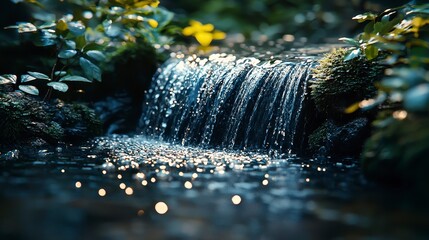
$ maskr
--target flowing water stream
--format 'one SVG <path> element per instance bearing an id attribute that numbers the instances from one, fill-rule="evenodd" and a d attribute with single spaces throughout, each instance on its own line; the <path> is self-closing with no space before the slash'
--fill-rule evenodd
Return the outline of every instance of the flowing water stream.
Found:
<path id="1" fill-rule="evenodd" d="M 232 149 L 265 149 L 286 152 L 293 150 L 295 143 L 301 140 L 297 134 L 297 129 L 302 129 L 303 121 L 302 111 L 304 99 L 311 68 L 315 65 L 314 60 L 309 60 L 290 62 L 276 60 L 262 61 L 251 57 L 236 59 L 234 55 L 220 54 L 214 54 L 207 58 L 192 56 L 183 59 L 173 58 L 160 68 L 154 82 L 154 86 L 148 92 L 141 120 L 141 126 L 144 135 L 185 145 L 211 146 Z"/>
<path id="2" fill-rule="evenodd" d="M 209 57 L 186 56 L 178 54 L 160 68 L 146 97 L 140 124 L 142 135 L 101 137 L 81 145 L 61 145 L 57 148 L 33 149 L 0 153 L 0 239 L 323 239 L 427 239 L 429 226 L 426 204 L 419 196 L 411 197 L 409 192 L 370 183 L 361 173 L 358 160 L 347 158 L 336 159 L 299 157 L 296 153 L 300 151 L 307 134 L 308 112 L 306 87 L 315 58 L 302 54 L 288 60 L 215 54 Z"/>

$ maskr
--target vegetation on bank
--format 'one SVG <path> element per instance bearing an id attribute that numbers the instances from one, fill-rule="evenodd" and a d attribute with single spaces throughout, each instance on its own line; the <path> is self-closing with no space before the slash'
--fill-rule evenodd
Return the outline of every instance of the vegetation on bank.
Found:
<path id="1" fill-rule="evenodd" d="M 103 65 L 113 57 L 121 53 L 122 46 L 143 45 L 150 47 L 167 44 L 172 41 L 168 34 L 163 34 L 173 17 L 172 13 L 162 8 L 158 7 L 159 1 L 155 0 L 142 1 L 132 0 L 92 1 L 71 0 L 60 3 L 55 3 L 51 1 L 34 1 L 25 0 L 16 2 L 24 2 L 38 6 L 34 8 L 33 21 L 29 22 L 20 22 L 16 25 L 7 27 L 18 31 L 21 43 L 29 43 L 34 46 L 44 48 L 51 53 L 52 58 L 47 60 L 44 64 L 19 76 L 12 73 L 1 76 L 1 84 L 14 84 L 16 89 L 34 95 L 39 95 L 39 87 L 47 88 L 45 92 L 49 95 L 52 90 L 68 92 L 70 82 L 82 82 L 86 83 L 101 82 Z M 30 83 L 34 80 L 41 80 L 46 82 L 46 86 L 40 85 L 36 87 Z"/>
<path id="2" fill-rule="evenodd" d="M 363 170 L 370 176 L 384 181 L 399 180 L 403 182 L 414 182 L 427 180 L 427 175 L 420 169 L 425 169 L 428 163 L 425 158 L 429 153 L 429 133 L 426 125 L 429 114 L 429 4 L 421 5 L 406 5 L 384 11 L 380 14 L 368 13 L 358 15 L 353 19 L 366 23 L 363 32 L 355 38 L 340 38 L 352 46 L 346 49 L 336 50 L 324 58 L 314 74 L 315 78 L 319 80 L 312 83 L 312 96 L 320 110 L 326 113 L 327 109 L 338 108 L 344 109 L 343 113 L 356 117 L 363 114 L 378 115 L 373 122 L 373 132 L 366 142 L 362 155 Z M 373 71 L 368 71 L 361 75 L 351 70 L 345 75 L 336 69 L 346 67 L 353 69 L 357 61 L 364 61 L 375 66 L 380 66 L 386 70 L 380 77 L 374 78 Z M 355 90 L 361 99 L 345 108 L 338 99 L 344 98 L 344 94 L 350 99 L 356 99 Z M 332 57 L 339 53 L 344 55 L 342 62 L 328 66 L 327 62 L 333 62 Z M 315 131 L 310 140 L 315 141 L 323 131 L 320 129 Z M 334 92 L 333 100 L 327 101 L 324 93 Z M 321 93 L 324 86 L 334 88 Z M 330 82 L 329 79 L 336 79 L 337 86 Z M 333 77 L 327 78 L 325 73 L 332 73 Z M 372 67 L 369 69 L 377 71 L 378 67 Z M 336 117 L 332 112 L 328 117 Z M 347 89 L 348 85 L 356 89 Z M 372 85 L 378 89 L 375 93 Z"/>
<path id="3" fill-rule="evenodd" d="M 95 101 L 103 98 L 110 99 L 118 94 L 125 94 L 132 100 L 127 100 L 128 104 L 133 106 L 130 111 L 137 112 L 120 114 L 125 120 L 129 115 L 137 120 L 141 106 L 143 90 L 147 88 L 159 62 L 166 59 L 170 45 L 182 33 L 182 28 L 173 23 L 174 14 L 161 6 L 159 0 L 115 0 L 97 1 L 75 0 L 58 1 L 42 0 L 11 0 L 27 14 L 26 21 L 20 21 L 1 30 L 11 32 L 15 30 L 18 34 L 18 41 L 12 40 L 0 43 L 0 51 L 11 58 L 0 60 L 0 92 L 5 96 L 17 96 L 16 105 L 3 106 L 3 119 L 16 119 L 23 114 L 14 111 L 23 108 L 28 110 L 29 106 L 23 107 L 31 103 L 30 98 L 11 93 L 16 91 L 36 96 L 33 101 L 35 105 L 55 106 L 50 103 L 59 99 L 69 100 L 84 100 Z M 225 38 L 225 34 L 214 29 L 212 24 L 204 25 L 194 20 L 190 26 L 183 30 L 184 35 L 192 36 L 204 47 L 208 47 L 212 41 Z M 26 138 L 17 130 L 15 138 L 10 136 L 15 130 L 6 135 L 12 139 Z M 64 139 L 61 133 L 51 139 Z M 37 99 L 46 101 L 46 103 L 37 103 Z M 22 125 L 26 125 L 26 120 L 22 119 Z M 9 120 L 2 123 L 8 126 Z M 127 124 L 129 129 L 134 124 Z M 200 28 L 194 23 L 199 23 Z M 88 96 L 82 96 L 86 92 Z"/>

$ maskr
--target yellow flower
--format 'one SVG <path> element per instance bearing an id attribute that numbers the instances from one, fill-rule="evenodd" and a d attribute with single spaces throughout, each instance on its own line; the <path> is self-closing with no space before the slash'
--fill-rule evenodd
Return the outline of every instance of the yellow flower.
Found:
<path id="1" fill-rule="evenodd" d="M 414 32 L 414 37 L 418 38 L 419 36 L 420 28 L 424 27 L 425 25 L 429 24 L 429 19 L 425 19 L 421 17 L 414 17 L 416 18 L 412 19 L 412 29 L 411 27 L 410 32 Z"/>
<path id="2" fill-rule="evenodd" d="M 223 32 L 215 30 L 213 24 L 203 24 L 199 21 L 191 20 L 189 26 L 184 28 L 182 32 L 184 36 L 194 36 L 198 42 L 201 46 L 206 47 L 210 45 L 213 40 L 220 40 L 225 38 L 226 34 Z"/>
<path id="3" fill-rule="evenodd" d="M 159 27 L 158 26 L 158 22 L 157 21 L 153 19 L 149 19 L 148 22 L 149 25 L 153 28 Z"/>
<path id="4" fill-rule="evenodd" d="M 156 7 L 154 8 L 158 7 L 158 6 L 160 2 L 159 0 L 114 0 L 115 3 L 128 7 L 134 7 L 141 8 L 147 6 Z"/>

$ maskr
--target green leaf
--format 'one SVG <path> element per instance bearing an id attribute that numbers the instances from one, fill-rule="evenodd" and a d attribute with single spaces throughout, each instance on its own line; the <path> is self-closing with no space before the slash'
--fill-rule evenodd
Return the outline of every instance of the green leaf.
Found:
<path id="1" fill-rule="evenodd" d="M 76 43 L 72 40 L 66 40 L 65 43 L 68 48 L 73 50 L 76 49 Z"/>
<path id="2" fill-rule="evenodd" d="M 18 23 L 18 25 L 10 26 L 4 28 L 7 29 L 18 29 L 18 33 L 36 32 L 37 32 L 37 28 L 34 24 L 27 22 L 20 22 L 22 23 Z"/>
<path id="3" fill-rule="evenodd" d="M 405 46 L 402 44 L 398 43 L 382 42 L 378 42 L 373 45 L 380 49 L 390 51 L 401 51 L 405 49 Z"/>
<path id="4" fill-rule="evenodd" d="M 34 35 L 38 37 L 34 40 L 34 44 L 37 46 L 42 46 L 42 47 L 55 45 L 57 42 L 57 36 L 48 31 L 49 30 L 43 29 L 45 30 L 38 31 L 36 35 Z"/>
<path id="5" fill-rule="evenodd" d="M 395 77 L 387 77 L 389 78 L 384 78 L 380 83 L 381 86 L 387 90 L 399 90 L 403 89 L 407 87 L 407 83 L 403 78 Z"/>
<path id="6" fill-rule="evenodd" d="M 358 49 L 353 50 L 345 56 L 344 61 L 349 61 L 355 58 L 359 57 L 361 51 L 358 47 Z"/>
<path id="7" fill-rule="evenodd" d="M 343 37 L 338 40 L 343 41 L 354 46 L 359 47 L 359 42 L 356 40 L 352 38 Z"/>
<path id="8" fill-rule="evenodd" d="M 64 81 L 69 81 L 84 82 L 89 82 L 89 83 L 93 82 L 88 79 L 84 77 L 80 76 L 73 75 L 70 75 L 62 77 L 59 81 L 63 82 Z"/>
<path id="9" fill-rule="evenodd" d="M 48 29 L 56 26 L 56 23 L 54 22 L 48 22 L 50 23 L 45 23 L 39 26 L 38 28 L 41 29 Z"/>
<path id="10" fill-rule="evenodd" d="M 86 40 L 84 36 L 78 36 L 77 38 L 76 36 L 75 43 L 75 49 L 82 49 L 84 48 L 86 44 Z"/>
<path id="11" fill-rule="evenodd" d="M 83 51 L 86 52 L 92 50 L 96 50 L 100 51 L 105 49 L 106 47 L 105 45 L 101 45 L 93 42 L 90 42 L 84 46 Z"/>
<path id="12" fill-rule="evenodd" d="M 0 75 L 0 84 L 10 84 L 8 83 L 16 84 L 17 78 L 17 76 L 12 74 L 3 74 L 5 75 Z"/>
<path id="13" fill-rule="evenodd" d="M 16 4 L 17 3 L 25 2 L 28 3 L 33 4 L 39 7 L 44 8 L 44 6 L 39 2 L 35 0 L 11 0 L 12 2 Z"/>
<path id="14" fill-rule="evenodd" d="M 382 32 L 384 27 L 385 27 L 386 23 L 380 22 L 378 22 L 374 24 L 374 33 L 380 33 Z"/>
<path id="15" fill-rule="evenodd" d="M 413 111 L 427 111 L 429 108 L 429 84 L 425 83 L 426 84 L 421 84 L 412 88 L 405 93 L 404 100 L 404 106 L 406 110 Z"/>
<path id="16" fill-rule="evenodd" d="M 365 55 L 368 60 L 371 60 L 377 57 L 379 53 L 379 52 L 378 48 L 372 45 L 370 45 L 365 48 Z"/>
<path id="17" fill-rule="evenodd" d="M 24 92 L 32 95 L 39 95 L 39 91 L 35 86 L 27 85 L 21 85 L 17 87 L 19 88 L 19 89 Z"/>
<path id="18" fill-rule="evenodd" d="M 67 92 L 68 88 L 69 88 L 67 84 L 60 82 L 49 82 L 47 85 L 58 91 L 65 92 Z"/>
<path id="19" fill-rule="evenodd" d="M 74 57 L 77 53 L 77 51 L 75 50 L 63 50 L 59 52 L 58 56 L 59 58 L 68 59 Z"/>
<path id="20" fill-rule="evenodd" d="M 27 73 L 37 79 L 47 80 L 51 80 L 48 76 L 42 73 L 38 72 L 30 72 L 30 71 Z"/>
<path id="21" fill-rule="evenodd" d="M 157 21 L 158 23 L 158 28 L 160 29 L 164 28 L 167 24 L 171 22 L 174 16 L 175 15 L 171 12 L 161 7 L 154 8 L 152 7 L 145 7 L 151 9 L 153 9 L 152 10 L 155 14 L 154 13 L 153 19 Z"/>
<path id="22" fill-rule="evenodd" d="M 79 60 L 80 65 L 82 68 L 86 76 L 91 80 L 96 79 L 94 80 L 101 81 L 101 72 L 100 68 L 88 60 L 82 57 Z"/>
<path id="23" fill-rule="evenodd" d="M 30 75 L 24 74 L 25 75 L 21 75 L 21 83 L 29 82 L 35 80 L 36 78 Z"/>
<path id="24" fill-rule="evenodd" d="M 94 50 L 91 50 L 86 53 L 89 57 L 90 57 L 97 61 L 103 61 L 107 58 L 106 57 L 101 51 Z"/>
<path id="25" fill-rule="evenodd" d="M 374 29 L 374 22 L 372 21 L 368 23 L 367 23 L 365 27 L 364 28 L 364 33 L 368 34 L 368 35 L 372 33 Z"/>
<path id="26" fill-rule="evenodd" d="M 55 71 L 54 74 L 56 76 L 64 77 L 63 76 L 67 75 L 67 72 L 65 71 Z"/>
<path id="27" fill-rule="evenodd" d="M 80 22 L 69 22 L 68 25 L 68 27 L 71 33 L 77 36 L 80 36 L 84 34 L 86 29 L 86 27 Z"/>
<path id="28" fill-rule="evenodd" d="M 360 14 L 352 18 L 353 19 L 358 21 L 359 23 L 367 21 L 375 20 L 377 16 L 376 14 L 372 13 L 363 13 L 365 14 Z"/>

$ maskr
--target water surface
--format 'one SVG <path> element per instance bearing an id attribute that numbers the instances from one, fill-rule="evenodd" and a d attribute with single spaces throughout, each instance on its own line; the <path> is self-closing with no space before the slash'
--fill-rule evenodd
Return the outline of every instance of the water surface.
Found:
<path id="1" fill-rule="evenodd" d="M 362 175 L 356 159 L 316 159 L 291 156 L 272 157 L 263 153 L 219 150 L 186 147 L 147 140 L 142 137 L 114 136 L 100 139 L 81 146 L 63 146 L 59 148 L 22 151 L 18 154 L 2 153 L 0 180 L 0 239 L 7 239 L 325 239 L 426 239 L 429 227 L 427 216 L 428 211 L 416 196 L 383 186 L 378 186 L 367 181 Z"/>

